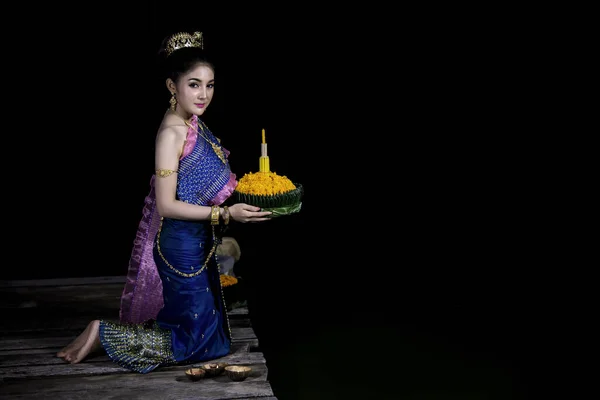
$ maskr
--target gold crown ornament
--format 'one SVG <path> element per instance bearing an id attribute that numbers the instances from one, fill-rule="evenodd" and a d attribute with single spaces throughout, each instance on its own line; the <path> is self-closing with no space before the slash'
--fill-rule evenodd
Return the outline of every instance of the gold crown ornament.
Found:
<path id="1" fill-rule="evenodd" d="M 190 47 L 195 47 L 203 49 L 203 32 L 195 32 L 191 34 L 186 32 L 180 32 L 171 36 L 168 41 L 166 47 L 166 52 L 167 56 L 171 55 L 174 51 L 181 48 Z"/>

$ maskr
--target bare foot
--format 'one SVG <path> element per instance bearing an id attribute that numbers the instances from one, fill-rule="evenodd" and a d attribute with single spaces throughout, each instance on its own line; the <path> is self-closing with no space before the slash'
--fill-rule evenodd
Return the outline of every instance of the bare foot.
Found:
<path id="1" fill-rule="evenodd" d="M 69 344 L 57 353 L 57 357 L 64 358 L 68 352 L 72 351 L 74 349 L 82 347 L 85 342 L 86 339 L 89 334 L 91 324 L 88 324 L 88 325 L 84 331 L 74 340 Z"/>
<path id="2" fill-rule="evenodd" d="M 83 342 L 79 341 L 80 344 L 76 346 L 67 346 L 64 357 L 65 361 L 73 364 L 78 363 L 85 359 L 91 352 L 101 349 L 101 344 L 99 336 L 99 320 L 93 320 L 82 334 Z M 75 341 L 76 342 L 79 340 L 79 336 Z"/>

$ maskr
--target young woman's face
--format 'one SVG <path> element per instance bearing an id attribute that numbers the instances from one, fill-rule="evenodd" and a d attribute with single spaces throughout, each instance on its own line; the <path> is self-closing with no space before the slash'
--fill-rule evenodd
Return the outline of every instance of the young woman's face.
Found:
<path id="1" fill-rule="evenodd" d="M 182 108 L 187 113 L 198 115 L 202 115 L 210 103 L 212 99 L 214 91 L 214 71 L 209 67 L 205 65 L 199 65 L 186 74 L 180 77 L 177 87 L 177 96 L 178 108 Z"/>

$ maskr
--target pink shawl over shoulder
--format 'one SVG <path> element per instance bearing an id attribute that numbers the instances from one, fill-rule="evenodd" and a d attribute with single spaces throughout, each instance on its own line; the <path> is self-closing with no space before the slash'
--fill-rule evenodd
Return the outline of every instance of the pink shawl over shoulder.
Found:
<path id="1" fill-rule="evenodd" d="M 153 244 L 160 222 L 160 217 L 157 210 L 155 195 L 155 176 L 153 175 L 150 182 L 150 192 L 146 197 L 142 213 L 143 215 L 138 227 L 129 263 L 125 286 L 121 298 L 119 319 L 123 323 L 141 323 L 156 317 L 163 305 L 162 284 L 153 259 Z M 195 146 L 197 136 L 190 128 L 181 158 L 189 154 Z"/>

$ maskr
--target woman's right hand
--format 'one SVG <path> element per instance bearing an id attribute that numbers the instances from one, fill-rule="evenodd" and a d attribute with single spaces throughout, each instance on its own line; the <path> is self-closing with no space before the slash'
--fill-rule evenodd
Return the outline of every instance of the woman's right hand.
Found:
<path id="1" fill-rule="evenodd" d="M 237 203 L 228 207 L 230 218 L 238 222 L 244 223 L 251 222 L 258 222 L 272 219 L 268 216 L 273 213 L 269 211 L 261 211 L 261 208 L 244 203 Z"/>

